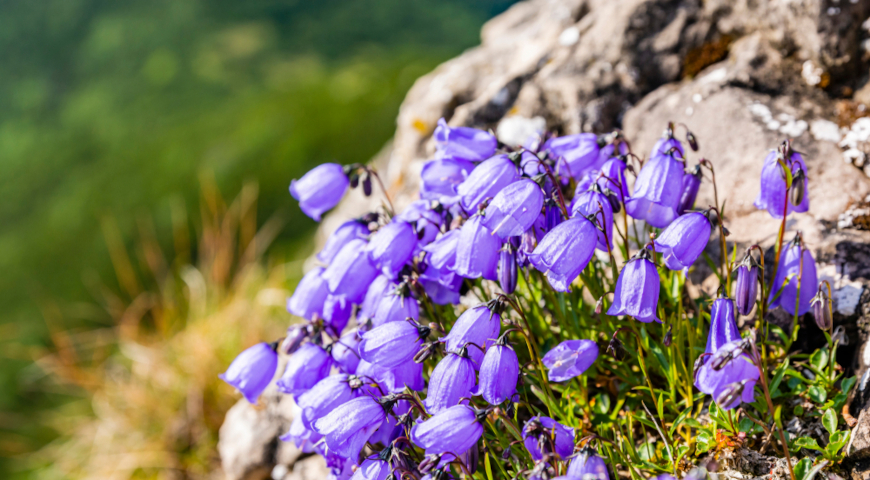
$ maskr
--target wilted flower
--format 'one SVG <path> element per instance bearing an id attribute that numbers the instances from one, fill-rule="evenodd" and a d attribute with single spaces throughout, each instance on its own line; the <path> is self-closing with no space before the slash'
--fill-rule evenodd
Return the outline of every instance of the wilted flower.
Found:
<path id="1" fill-rule="evenodd" d="M 450 127 L 442 117 L 438 122 L 433 136 L 439 156 L 475 162 L 484 160 L 490 157 L 495 153 L 497 146 L 497 139 L 488 132 L 468 127 Z"/>
<path id="2" fill-rule="evenodd" d="M 395 220 L 374 233 L 366 248 L 370 259 L 373 265 L 388 275 L 396 275 L 411 258 L 414 252 L 417 242 L 417 235 L 410 223 L 400 220 Z"/>
<path id="3" fill-rule="evenodd" d="M 363 359 L 373 364 L 388 368 L 394 367 L 405 362 L 411 361 L 430 332 L 430 329 L 409 321 L 398 321 L 383 324 L 363 334 L 361 343 L 359 345 L 359 353 Z"/>
<path id="4" fill-rule="evenodd" d="M 687 171 L 683 177 L 680 198 L 677 210 L 678 215 L 683 215 L 694 207 L 695 202 L 701 184 L 702 176 L 700 164 L 697 164 L 691 171 Z"/>
<path id="5" fill-rule="evenodd" d="M 626 202 L 625 207 L 628 214 L 636 219 L 644 220 L 651 225 L 658 228 L 663 228 L 669 225 L 678 215 L 677 211 L 679 204 L 684 173 L 684 165 L 673 152 L 665 154 L 654 154 L 643 167 L 634 185 L 634 194 Z"/>
<path id="6" fill-rule="evenodd" d="M 294 199 L 298 200 L 301 210 L 307 215 L 316 221 L 320 221 L 321 215 L 338 204 L 349 185 L 349 180 L 341 165 L 333 163 L 325 163 L 316 167 L 304 175 L 301 179 L 291 181 L 290 192 Z"/>
<path id="7" fill-rule="evenodd" d="M 488 348 L 480 367 L 478 392 L 490 404 L 497 405 L 512 398 L 515 394 L 519 375 L 519 367 L 517 355 L 511 347 L 507 345 L 507 341 L 501 341 Z"/>
<path id="8" fill-rule="evenodd" d="M 300 281 L 291 297 L 287 301 L 287 311 L 292 314 L 308 320 L 312 320 L 316 317 L 322 317 L 324 304 L 329 293 L 327 282 L 322 276 L 325 269 L 321 267 L 316 267 L 306 273 Z"/>
<path id="9" fill-rule="evenodd" d="M 548 377 L 550 381 L 557 382 L 561 382 L 569 380 L 584 373 L 594 362 L 597 358 L 598 354 L 598 347 L 594 341 L 585 340 L 567 340 L 562 342 L 547 353 L 542 359 L 542 363 L 548 368 L 549 372 Z"/>
<path id="10" fill-rule="evenodd" d="M 479 164 L 464 182 L 458 186 L 457 191 L 461 199 L 461 205 L 467 212 L 474 212 L 485 199 L 494 197 L 501 190 L 512 183 L 520 179 L 520 175 L 516 166 L 507 155 L 498 155 Z"/>
<path id="11" fill-rule="evenodd" d="M 371 262 L 365 250 L 366 242 L 358 238 L 350 241 L 343 247 L 334 260 L 326 269 L 322 275 L 327 282 L 330 293 L 338 295 L 345 295 L 348 300 L 353 303 L 361 303 L 371 283 L 378 276 L 378 271 Z"/>
<path id="12" fill-rule="evenodd" d="M 629 315 L 639 321 L 647 323 L 654 321 L 661 323 L 657 316 L 657 309 L 660 285 L 660 279 L 654 263 L 649 259 L 649 250 L 643 249 L 624 266 L 617 280 L 613 302 L 607 312 L 610 316 Z"/>
<path id="13" fill-rule="evenodd" d="M 331 263 L 335 257 L 347 242 L 354 239 L 365 239 L 371 234 L 365 221 L 357 219 L 353 219 L 344 223 L 335 230 L 328 238 L 323 248 L 317 255 L 318 260 L 326 264 Z"/>
<path id="14" fill-rule="evenodd" d="M 741 315 L 749 315 L 755 305 L 757 297 L 757 293 L 759 277 L 759 267 L 753 257 L 747 253 L 737 270 L 735 299 L 737 310 Z"/>
<path id="15" fill-rule="evenodd" d="M 321 346 L 308 342 L 292 355 L 283 374 L 276 384 L 281 392 L 296 395 L 303 393 L 328 376 L 333 363 L 331 356 Z"/>
<path id="16" fill-rule="evenodd" d="M 448 351 L 458 351 L 468 344 L 472 344 L 482 347 L 486 345 L 492 345 L 499 336 L 501 317 L 501 304 L 495 303 L 490 306 L 480 305 L 469 309 L 462 313 L 446 336 L 441 339 Z M 475 347 L 469 347 L 468 353 L 476 368 L 480 365 L 484 355 L 482 351 Z"/>
<path id="17" fill-rule="evenodd" d="M 362 448 L 378 427 L 385 421 L 387 412 L 392 406 L 390 402 L 381 403 L 370 396 L 361 396 L 344 403 L 314 422 L 314 430 L 321 434 L 326 445 L 331 451 L 345 458 L 356 461 Z"/>
<path id="18" fill-rule="evenodd" d="M 787 214 L 794 212 L 807 212 L 809 207 L 809 199 L 805 193 L 807 188 L 806 165 L 801 155 L 792 150 L 789 142 L 784 142 L 778 149 L 769 153 L 764 160 L 761 176 L 761 189 L 754 203 L 756 208 L 768 211 L 773 218 L 781 219 L 785 210 Z M 792 189 L 800 189 L 800 202 L 795 205 L 788 201 L 786 194 L 786 181 L 781 161 L 791 172 L 796 181 Z"/>
<path id="19" fill-rule="evenodd" d="M 411 440 L 430 454 L 435 454 L 453 452 L 465 452 L 476 444 L 483 432 L 481 421 L 484 414 L 475 412 L 471 407 L 464 405 L 455 405 L 434 415 L 424 422 L 415 425 L 411 430 Z"/>
<path id="20" fill-rule="evenodd" d="M 817 295 L 813 299 L 811 303 L 812 305 L 813 313 L 816 325 L 823 331 L 829 331 L 833 326 L 833 318 L 830 306 L 830 299 L 827 294 L 827 290 L 823 287 L 824 281 L 819 286 Z"/>
<path id="21" fill-rule="evenodd" d="M 662 258 L 666 266 L 672 270 L 680 270 L 690 267 L 701 254 L 706 246 L 713 226 L 704 213 L 696 212 L 691 212 L 677 218 L 655 239 L 654 243 L 656 251 L 662 254 Z"/>
<path id="22" fill-rule="evenodd" d="M 592 217 L 592 220 L 598 228 L 597 237 L 597 248 L 602 251 L 607 252 L 613 250 L 613 212 L 611 204 L 607 196 L 593 188 L 593 189 L 582 193 L 573 200 L 571 208 L 572 215 L 578 215 L 584 217 Z"/>
<path id="23" fill-rule="evenodd" d="M 463 182 L 474 169 L 474 165 L 471 161 L 447 157 L 449 158 L 439 158 L 426 162 L 422 168 L 421 175 L 420 198 L 428 200 L 437 200 L 446 204 L 451 204 L 455 202 L 457 197 L 457 187 Z"/>
<path id="24" fill-rule="evenodd" d="M 502 241 L 490 231 L 483 223 L 483 217 L 476 215 L 471 218 L 461 227 L 457 241 L 455 261 L 453 271 L 460 276 L 467 278 L 478 278 L 482 277 L 489 280 L 497 280 L 497 271 L 498 253 Z"/>
<path id="25" fill-rule="evenodd" d="M 779 265 L 768 300 L 771 309 L 780 306 L 793 316 L 797 305 L 797 314 L 802 315 L 809 311 L 811 301 L 816 292 L 818 282 L 815 262 L 810 251 L 805 248 L 799 234 L 798 234 L 793 242 L 790 242 L 780 255 Z M 798 303 L 798 288 L 800 288 L 800 299 Z M 785 284 L 786 279 L 790 280 Z"/>
<path id="26" fill-rule="evenodd" d="M 258 343 L 241 352 L 233 361 L 225 372 L 218 376 L 243 394 L 249 403 L 255 404 L 259 396 L 271 382 L 275 374 L 277 366 L 277 354 L 274 346 L 266 343 Z"/>
<path id="27" fill-rule="evenodd" d="M 497 193 L 486 209 L 485 216 L 482 222 L 492 233 L 502 238 L 522 235 L 533 223 L 540 213 L 544 200 L 544 195 L 539 186 L 534 182 L 528 179 L 521 179 L 507 186 Z"/>
<path id="28" fill-rule="evenodd" d="M 585 448 L 575 457 L 570 462 L 566 473 L 568 477 L 585 480 L 610 480 L 607 468 L 603 458 L 599 456 L 595 450 L 589 448 Z"/>
<path id="29" fill-rule="evenodd" d="M 575 217 L 562 223 L 546 234 L 532 253 L 528 255 L 529 262 L 546 275 L 548 281 L 555 290 L 564 292 L 568 291 L 570 285 L 590 261 L 596 247 L 598 230 L 591 221 L 583 217 Z"/>
<path id="30" fill-rule="evenodd" d="M 541 416 L 534 416 L 525 423 L 522 432 L 523 443 L 535 461 L 541 460 L 545 453 L 554 453 L 563 458 L 567 458 L 572 454 L 574 446 L 574 432 L 572 428 L 559 423 L 549 417 Z"/>
<path id="31" fill-rule="evenodd" d="M 474 365 L 464 350 L 459 352 L 450 352 L 438 363 L 430 375 L 427 396 L 424 402 L 427 409 L 430 413 L 435 414 L 458 404 L 463 397 L 471 397 L 472 391 L 476 383 L 476 378 Z"/>

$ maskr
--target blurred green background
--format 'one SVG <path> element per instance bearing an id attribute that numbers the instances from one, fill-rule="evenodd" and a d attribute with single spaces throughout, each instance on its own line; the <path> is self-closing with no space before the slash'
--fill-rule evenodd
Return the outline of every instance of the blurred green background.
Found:
<path id="1" fill-rule="evenodd" d="M 301 245 L 316 225 L 301 214 L 286 190 L 290 181 L 322 161 L 364 162 L 377 152 L 393 133 L 399 104 L 414 80 L 445 60 L 478 43 L 481 24 L 513 3 L 509 0 L 146 0 L 3 0 L 0 4 L 0 267 L 0 435 L 0 477 L 21 469 L 19 461 L 59 434 L 39 419 L 68 401 L 68 392 L 57 388 L 44 371 L 33 364 L 35 352 L 49 345 L 50 330 L 81 330 L 111 324 L 112 317 L 93 305 L 94 278 L 118 287 L 106 245 L 106 225 L 118 225 L 119 238 L 130 244 L 140 217 L 152 218 L 160 245 L 172 245 L 170 214 L 172 207 L 197 212 L 202 176 L 213 177 L 220 191 L 233 198 L 247 180 L 259 183 L 258 217 L 261 222 L 277 211 L 288 219 L 270 253 L 292 261 L 308 251 Z"/>

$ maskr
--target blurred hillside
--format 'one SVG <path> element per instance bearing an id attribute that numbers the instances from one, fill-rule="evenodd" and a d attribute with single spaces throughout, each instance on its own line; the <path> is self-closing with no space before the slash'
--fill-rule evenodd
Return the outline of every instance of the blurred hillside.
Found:
<path id="1" fill-rule="evenodd" d="M 502 0 L 341 0 L 318 2 L 291 0 L 164 0 L 115 2 L 106 0 L 9 0 L 0 3 L 0 199 L 0 326 L 0 451 L 2 476 L 25 455 L 58 435 L 41 421 L 45 413 L 81 396 L 55 383 L 31 362 L 49 343 L 49 333 L 86 331 L 113 325 L 114 317 L 95 305 L 96 292 L 105 283 L 129 303 L 134 295 L 122 274 L 119 284 L 111 269 L 124 259 L 111 256 L 105 242 L 129 243 L 153 221 L 154 242 L 165 247 L 173 245 L 171 212 L 197 211 L 201 179 L 213 177 L 218 189 L 233 197 L 249 179 L 259 183 L 258 218 L 264 220 L 277 211 L 287 223 L 270 253 L 275 258 L 288 261 L 305 255 L 305 247 L 298 247 L 315 224 L 300 213 L 286 191 L 290 180 L 322 161 L 363 162 L 380 149 L 392 133 L 399 103 L 415 79 L 442 61 L 477 43 L 481 23 L 513 2 Z M 130 268 L 141 270 L 145 260 L 134 255 Z"/>

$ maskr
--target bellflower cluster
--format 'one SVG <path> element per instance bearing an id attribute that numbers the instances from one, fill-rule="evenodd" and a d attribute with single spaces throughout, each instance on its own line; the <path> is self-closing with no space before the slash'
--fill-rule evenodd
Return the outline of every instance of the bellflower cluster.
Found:
<path id="1" fill-rule="evenodd" d="M 703 169 L 714 168 L 706 159 L 687 169 L 690 155 L 671 124 L 643 162 L 621 132 L 544 136 L 520 148 L 507 147 L 486 130 L 450 126 L 442 119 L 434 130 L 435 151 L 421 169 L 419 196 L 395 204 L 384 190 L 385 202 L 371 213 L 339 224 L 287 301 L 287 311 L 299 320 L 278 344 L 257 344 L 242 352 L 221 377 L 253 404 L 269 386 L 292 397 L 301 410 L 282 439 L 324 457 L 334 479 L 451 478 L 474 475 L 485 461 L 487 477 L 605 479 L 626 476 L 626 459 L 645 469 L 657 453 L 644 446 L 644 463 L 634 460 L 641 448 L 622 450 L 629 438 L 648 439 L 651 426 L 672 425 L 670 442 L 681 441 L 674 428 L 694 407 L 677 420 L 673 405 L 695 405 L 693 386 L 726 409 L 753 402 L 762 379 L 756 358 L 736 327 L 736 312 L 748 316 L 757 304 L 802 316 L 819 291 L 814 260 L 800 237 L 780 250 L 772 288 L 758 292 L 762 269 L 750 252 L 740 265 L 733 265 L 710 235 L 726 236 L 718 205 L 694 209 L 705 197 Z M 367 166 L 324 164 L 291 183 L 291 192 L 305 214 L 316 220 L 339 202 L 347 189 L 360 186 L 370 196 L 373 179 L 383 189 L 376 172 Z M 808 210 L 806 164 L 786 143 L 764 161 L 758 207 L 779 215 Z M 688 274 L 704 256 L 717 271 L 722 296 L 713 301 L 709 316 L 699 311 L 705 301 L 683 297 L 699 291 Z M 614 436 L 613 424 L 631 416 L 643 421 L 618 427 L 638 430 Z M 694 382 L 683 362 L 698 360 Z M 709 319 L 706 353 L 699 356 L 700 345 Z M 816 315 L 831 323 L 823 306 L 816 306 Z M 282 371 L 278 372 L 278 356 L 290 354 Z M 688 146 L 696 152 L 698 142 L 688 133 Z M 637 349 L 621 346 L 636 339 Z M 720 257 L 718 267 L 707 255 Z"/>

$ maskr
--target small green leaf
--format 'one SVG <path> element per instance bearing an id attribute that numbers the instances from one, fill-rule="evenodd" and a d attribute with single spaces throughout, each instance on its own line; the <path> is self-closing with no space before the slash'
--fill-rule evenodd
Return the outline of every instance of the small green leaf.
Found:
<path id="1" fill-rule="evenodd" d="M 656 453 L 655 446 L 654 442 L 649 442 L 641 445 L 638 449 L 638 453 L 641 459 L 648 461 L 655 459 Z"/>
<path id="2" fill-rule="evenodd" d="M 815 402 L 819 404 L 823 404 L 827 398 L 827 394 L 825 389 L 817 385 L 811 385 L 808 390 L 808 396 Z"/>
<path id="3" fill-rule="evenodd" d="M 794 445 L 799 448 L 803 448 L 821 451 L 823 450 L 818 444 L 816 440 L 810 437 L 801 437 L 795 440 Z"/>
<path id="4" fill-rule="evenodd" d="M 789 358 L 786 358 L 784 361 L 775 371 L 774 377 L 770 384 L 769 388 L 771 392 L 776 390 L 779 386 L 779 385 L 789 366 Z"/>
<path id="5" fill-rule="evenodd" d="M 804 409 L 801 405 L 797 405 L 794 409 L 794 415 L 797 416 L 802 416 L 804 413 Z"/>
<path id="6" fill-rule="evenodd" d="M 487 480 L 493 480 L 493 478 L 490 461 L 490 456 L 488 453 L 485 457 L 484 463 L 486 476 L 487 476 Z"/>
<path id="7" fill-rule="evenodd" d="M 697 440 L 697 444 L 696 453 L 704 453 L 712 449 L 715 445 L 715 441 L 713 435 L 705 430 L 698 433 L 696 440 Z"/>
<path id="8" fill-rule="evenodd" d="M 755 427 L 755 423 L 748 418 L 743 417 L 745 418 L 741 418 L 738 424 L 738 428 L 740 432 L 751 433 L 754 427 Z"/>
<path id="9" fill-rule="evenodd" d="M 813 461 L 811 458 L 803 458 L 795 465 L 794 469 L 794 473 L 797 480 L 805 480 L 809 473 L 812 469 Z"/>
<path id="10" fill-rule="evenodd" d="M 837 431 L 830 435 L 829 442 L 827 448 L 837 452 L 846 445 L 848 441 L 850 433 L 849 431 Z"/>
<path id="11" fill-rule="evenodd" d="M 822 371 L 826 366 L 828 362 L 828 354 L 826 349 L 821 349 L 814 352 L 810 358 L 810 362 L 817 370 Z"/>
<path id="12" fill-rule="evenodd" d="M 593 411 L 599 414 L 606 414 L 610 411 L 611 403 L 610 397 L 605 393 L 600 393 L 594 397 Z"/>
<path id="13" fill-rule="evenodd" d="M 844 393 L 848 394 L 851 389 L 857 381 L 857 376 L 853 376 L 842 380 L 840 389 Z"/>
<path id="14" fill-rule="evenodd" d="M 837 416 L 833 409 L 828 408 L 823 415 L 822 420 L 823 425 L 830 435 L 833 435 L 837 430 L 838 421 Z"/>

